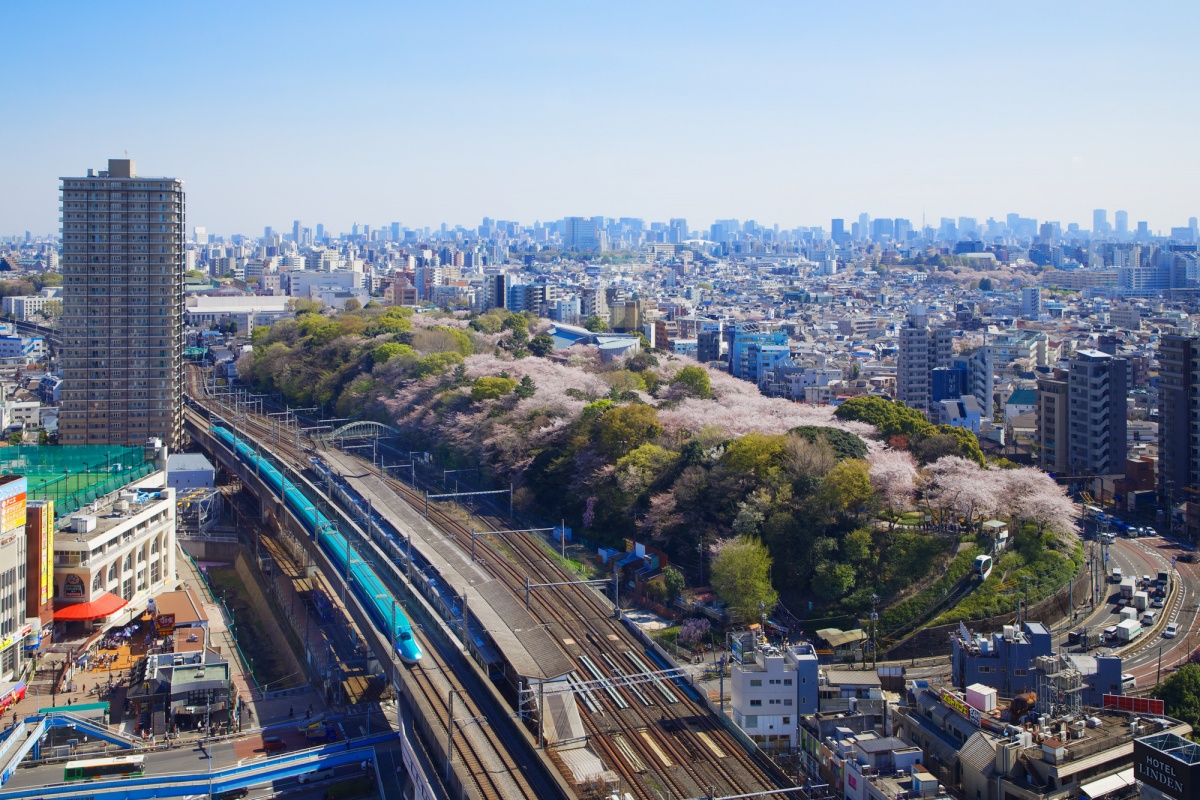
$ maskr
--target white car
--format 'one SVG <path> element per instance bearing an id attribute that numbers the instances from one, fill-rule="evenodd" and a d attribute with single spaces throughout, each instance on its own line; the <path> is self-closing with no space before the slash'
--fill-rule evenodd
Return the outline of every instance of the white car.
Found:
<path id="1" fill-rule="evenodd" d="M 1164 638 L 1175 638 L 1178 631 L 1178 626 L 1176 622 L 1169 622 L 1162 634 Z"/>

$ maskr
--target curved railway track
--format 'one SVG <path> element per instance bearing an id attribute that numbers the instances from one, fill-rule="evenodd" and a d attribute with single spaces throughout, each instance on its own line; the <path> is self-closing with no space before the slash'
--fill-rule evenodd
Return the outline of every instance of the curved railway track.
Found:
<path id="1" fill-rule="evenodd" d="M 740 745 L 706 710 L 673 685 L 678 702 L 668 703 L 651 682 L 635 688 L 625 687 L 593 692 L 600 713 L 592 713 L 580 702 L 581 717 L 589 737 L 608 765 L 622 776 L 629 791 L 642 800 L 656 800 L 667 795 L 681 798 L 706 796 L 711 787 L 727 795 L 778 787 L 770 770 Z M 597 667 L 608 666 L 610 675 L 640 672 L 624 654 L 640 650 L 593 590 L 579 585 L 546 588 L 531 594 L 530 611 L 536 619 L 561 630 L 560 640 L 583 680 L 592 680 L 580 657 Z M 519 597 L 524 593 L 526 575 L 534 582 L 553 583 L 575 579 L 552 556 L 543 542 L 527 534 L 508 534 L 499 542 L 492 536 L 477 536 L 476 548 L 483 551 L 484 567 Z M 281 436 L 276 422 L 248 413 L 239 415 L 246 433 L 264 443 L 272 443 L 295 467 L 306 468 L 305 454 L 296 452 L 294 429 Z M 429 519 L 469 553 L 472 535 L 470 529 L 436 501 L 429 506 Z M 408 669 L 440 721 L 446 717 L 448 692 L 434 690 L 432 672 L 423 666 Z M 416 509 L 424 509 L 424 493 L 385 475 L 368 462 L 359 461 L 363 468 L 372 472 Z M 470 756 L 463 758 L 477 784 L 489 784 L 484 796 L 494 796 L 493 771 L 481 762 L 469 763 Z M 482 512 L 475 516 L 498 531 L 506 528 L 506 521 Z M 566 777 L 571 775 L 563 760 L 552 753 L 552 759 Z M 445 665 L 440 663 L 435 674 L 446 675 Z"/>
<path id="2" fill-rule="evenodd" d="M 507 800 L 514 797 L 541 800 L 559 795 L 558 791 L 547 792 L 547 786 L 535 786 L 528 774 L 529 770 L 514 758 L 508 745 L 487 720 L 503 710 L 495 708 L 483 708 L 463 680 L 459 678 L 438 646 L 419 626 L 414 626 L 414 632 L 419 638 L 424 655 L 420 665 L 409 667 L 396 660 L 395 666 L 406 671 L 410 678 L 410 684 L 419 690 L 424 702 L 433 713 L 426 716 L 426 722 L 443 742 L 449 726 L 450 694 L 454 694 L 454 724 L 453 754 L 472 782 L 475 795 L 486 800 Z M 269 435 L 270 429 L 256 420 L 247 419 L 248 428 Z M 280 442 L 280 450 L 287 450 L 287 456 L 296 467 L 299 460 L 292 447 Z M 189 410 L 199 425 L 209 424 L 196 411 Z M 390 583 L 391 576 L 381 574 L 385 581 Z"/>

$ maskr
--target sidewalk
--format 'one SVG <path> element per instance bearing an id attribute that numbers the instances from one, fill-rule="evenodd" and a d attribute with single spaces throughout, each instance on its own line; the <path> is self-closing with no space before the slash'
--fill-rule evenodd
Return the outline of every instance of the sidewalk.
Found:
<path id="1" fill-rule="evenodd" d="M 209 644 L 228 658 L 231 665 L 233 690 L 245 705 L 252 711 L 252 715 L 242 714 L 242 729 L 268 726 L 303 718 L 305 712 L 311 707 L 314 713 L 325 711 L 325 704 L 320 692 L 310 686 L 302 687 L 287 696 L 270 699 L 265 699 L 261 691 L 256 687 L 228 629 L 228 621 L 220 604 L 213 601 L 203 578 L 186 555 L 181 554 L 176 560 L 179 579 L 184 586 L 192 589 L 200 601 L 209 621 Z"/>

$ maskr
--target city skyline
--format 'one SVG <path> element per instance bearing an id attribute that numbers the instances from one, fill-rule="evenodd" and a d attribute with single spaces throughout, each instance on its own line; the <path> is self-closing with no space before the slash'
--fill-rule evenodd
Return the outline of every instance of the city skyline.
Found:
<path id="1" fill-rule="evenodd" d="M 299 217 L 347 231 L 353 222 L 399 220 L 413 228 L 492 217 L 529 221 L 599 213 L 706 221 L 731 216 L 789 227 L 827 225 L 831 216 L 925 217 L 994 215 L 1012 209 L 1036 219 L 1088 222 L 1093 208 L 1124 209 L 1163 232 L 1196 214 L 1189 191 L 1200 175 L 1200 160 L 1186 135 L 1200 117 L 1178 94 L 1200 58 L 1185 37 L 1200 9 L 1180 4 L 1131 9 L 1083 4 L 975 6 L 761 6 L 738 10 L 695 4 L 491 7 L 479 4 L 407 9 L 365 2 L 330 13 L 321 5 L 303 4 L 215 7 L 200 20 L 182 9 L 130 3 L 128 16 L 83 6 L 54 16 L 39 7 L 5 8 L 7 28 L 21 32 L 9 48 L 10 63 L 39 65 L 9 84 L 19 123 L 6 126 L 3 140 L 15 157 L 0 168 L 0 234 L 57 229 L 53 179 L 125 151 L 148 172 L 181 176 L 192 199 L 190 221 L 216 231 L 252 231 Z M 165 43 L 159 48 L 110 47 L 115 36 Z M 1118 68 L 1105 56 L 1120 52 Z"/>

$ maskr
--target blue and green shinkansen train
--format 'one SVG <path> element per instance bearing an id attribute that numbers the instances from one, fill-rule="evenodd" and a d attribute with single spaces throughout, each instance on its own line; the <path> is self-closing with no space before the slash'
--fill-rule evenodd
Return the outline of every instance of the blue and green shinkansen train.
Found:
<path id="1" fill-rule="evenodd" d="M 391 632 L 391 638 L 402 661 L 408 664 L 417 664 L 422 657 L 422 652 L 413 635 L 411 623 L 374 571 L 358 554 L 325 516 L 321 514 L 296 486 L 284 477 L 280 471 L 267 460 L 259 457 L 252 448 L 224 427 L 212 426 L 211 432 L 234 452 L 242 461 L 255 468 L 260 476 L 284 501 L 289 508 L 313 536 L 339 573 L 346 574 L 346 558 L 350 558 L 349 574 L 351 587 L 381 630 Z"/>

